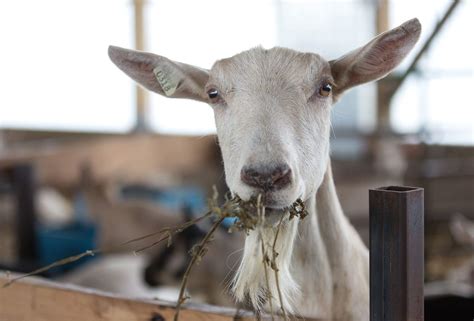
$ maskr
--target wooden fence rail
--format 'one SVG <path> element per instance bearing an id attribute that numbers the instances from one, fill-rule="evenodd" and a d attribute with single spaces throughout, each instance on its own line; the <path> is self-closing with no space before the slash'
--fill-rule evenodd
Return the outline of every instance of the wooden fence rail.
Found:
<path id="1" fill-rule="evenodd" d="M 407 187 L 386 187 L 369 191 L 370 215 L 370 266 L 371 270 L 370 277 L 371 321 L 423 321 L 423 189 Z M 175 303 L 155 300 L 143 300 L 124 297 L 98 291 L 34 278 L 18 281 L 7 288 L 0 288 L 0 321 L 157 321 L 169 321 L 173 319 Z M 183 321 L 214 321 L 255 320 L 254 315 L 247 311 L 238 311 L 234 309 L 202 305 L 186 304 L 179 318 Z M 0 285 L 8 279 L 0 277 Z"/>
<path id="2" fill-rule="evenodd" d="M 29 278 L 17 282 L 6 288 L 0 288 L 0 321 L 167 321 L 173 320 L 175 303 L 155 300 L 134 299 L 90 289 L 33 278 Z M 186 306 L 181 312 L 180 320 L 199 321 L 226 321 L 239 320 L 254 320 L 253 316 L 247 312 L 236 313 L 235 309 L 217 307 L 206 305 L 191 305 Z M 4 284 L 5 278 L 0 278 L 0 282 Z"/>

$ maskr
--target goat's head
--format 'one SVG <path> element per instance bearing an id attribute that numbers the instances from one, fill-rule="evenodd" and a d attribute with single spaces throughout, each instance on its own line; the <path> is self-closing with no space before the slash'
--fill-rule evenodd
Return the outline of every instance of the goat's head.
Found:
<path id="1" fill-rule="evenodd" d="M 421 27 L 417 19 L 413 19 L 394 29 L 380 35 L 365 45 L 335 60 L 328 61 L 314 53 L 302 53 L 282 48 L 265 49 L 255 48 L 216 62 L 209 71 L 152 54 L 113 47 L 109 47 L 109 54 L 113 62 L 129 76 L 148 89 L 168 97 L 193 99 L 210 104 L 214 111 L 218 137 L 223 156 L 227 183 L 231 191 L 245 200 L 257 194 L 263 194 L 267 213 L 280 214 L 298 198 L 305 200 L 315 193 L 322 181 L 329 159 L 329 144 L 331 107 L 341 94 L 350 87 L 381 78 L 395 68 L 414 46 L 420 34 Z"/>
<path id="2" fill-rule="evenodd" d="M 314 53 L 302 53 L 282 48 L 265 49 L 255 48 L 216 62 L 211 69 L 207 70 L 176 62 L 153 54 L 110 47 L 109 54 L 113 62 L 133 79 L 150 90 L 171 98 L 188 98 L 209 103 L 214 111 L 218 137 L 223 156 L 227 184 L 231 190 L 245 200 L 259 193 L 263 194 L 267 208 L 282 209 L 290 205 L 299 197 L 305 199 L 314 194 L 322 180 L 328 161 L 330 118 L 331 107 L 341 93 L 350 87 L 383 77 L 401 61 L 415 44 L 420 32 L 420 26 L 417 20 L 411 20 L 399 27 L 377 37 L 366 45 L 336 60 L 328 61 Z"/>

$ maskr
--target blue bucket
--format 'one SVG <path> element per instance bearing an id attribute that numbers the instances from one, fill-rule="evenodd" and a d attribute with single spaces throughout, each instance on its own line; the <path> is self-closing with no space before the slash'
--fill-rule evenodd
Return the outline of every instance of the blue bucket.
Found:
<path id="1" fill-rule="evenodd" d="M 96 241 L 97 229 L 94 224 L 86 222 L 77 222 L 68 225 L 57 227 L 38 226 L 37 231 L 37 242 L 40 265 L 47 265 L 70 256 L 76 255 L 89 250 L 96 249 Z M 78 261 L 54 268 L 47 272 L 48 276 L 52 276 L 66 272 L 76 267 L 93 258 L 90 255 Z"/>

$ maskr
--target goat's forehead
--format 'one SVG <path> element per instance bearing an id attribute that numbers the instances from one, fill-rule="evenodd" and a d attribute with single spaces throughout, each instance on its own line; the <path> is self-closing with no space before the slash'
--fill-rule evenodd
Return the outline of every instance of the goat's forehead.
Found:
<path id="1" fill-rule="evenodd" d="M 330 70 L 329 63 L 324 59 L 318 55 L 313 53 L 303 53 L 285 48 L 276 47 L 269 50 L 257 47 L 238 54 L 232 57 L 219 60 L 213 65 L 210 74 L 211 81 L 229 83 L 236 81 L 251 83 L 257 81 L 261 81 L 266 78 L 276 79 L 277 78 L 285 79 L 291 82 L 303 82 L 308 79 L 313 79 L 319 75 L 330 75 Z"/>

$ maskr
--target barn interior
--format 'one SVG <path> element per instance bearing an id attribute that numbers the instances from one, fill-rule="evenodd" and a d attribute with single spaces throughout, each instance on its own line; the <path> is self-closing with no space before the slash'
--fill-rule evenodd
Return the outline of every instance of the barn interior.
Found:
<path id="1" fill-rule="evenodd" d="M 0 269 L 15 274 L 27 273 L 64 258 L 93 249 L 105 251 L 38 273 L 40 277 L 116 294 L 150 299 L 175 300 L 193 247 L 210 227 L 210 221 L 204 221 L 174 237 L 172 242 L 151 247 L 146 241 L 122 245 L 126 241 L 173 226 L 177 226 L 206 212 L 215 186 L 221 202 L 228 191 L 211 108 L 199 102 L 167 99 L 140 88 L 112 64 L 106 54 L 109 44 L 158 53 L 174 60 L 208 68 L 217 60 L 259 45 L 268 48 L 280 46 L 307 52 L 316 52 L 330 60 L 363 44 L 376 35 L 417 16 L 424 31 L 413 51 L 395 71 L 382 80 L 354 88 L 339 100 L 332 113 L 331 157 L 337 190 L 345 213 L 365 242 L 369 244 L 369 189 L 385 186 L 415 186 L 424 188 L 425 320 L 471 320 L 474 316 L 474 112 L 471 91 L 474 87 L 474 46 L 469 38 L 470 30 L 474 30 L 474 1 L 321 0 L 201 1 L 114 0 L 92 1 L 25 0 L 0 2 L 0 28 L 2 47 L 0 66 Z M 232 299 L 226 290 L 239 260 L 245 237 L 238 233 L 227 233 L 230 221 L 221 225 L 206 256 L 193 272 L 188 288 L 194 302 L 233 307 Z"/>

